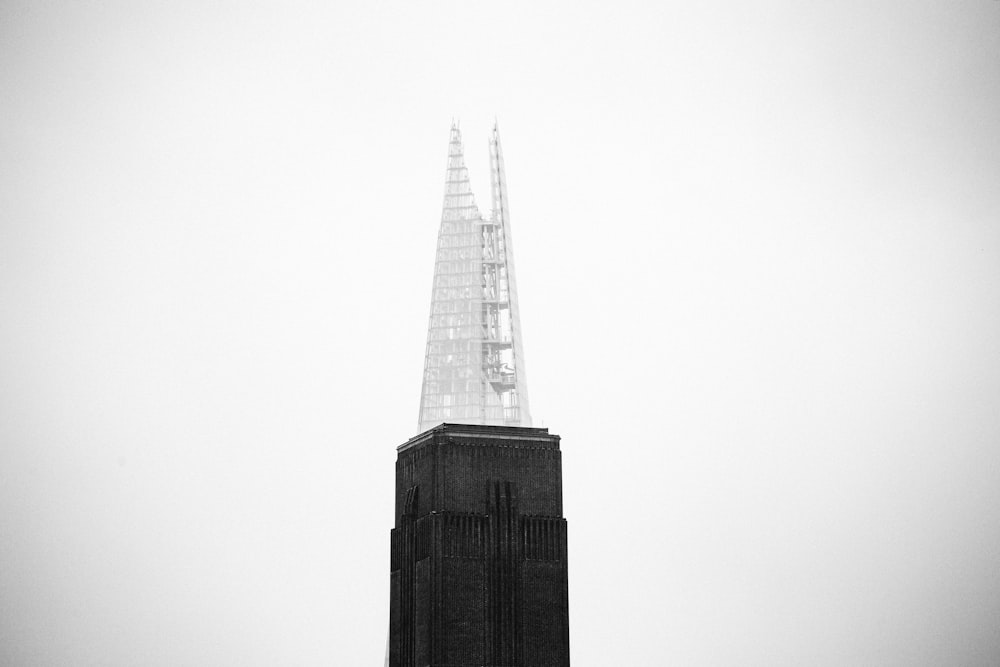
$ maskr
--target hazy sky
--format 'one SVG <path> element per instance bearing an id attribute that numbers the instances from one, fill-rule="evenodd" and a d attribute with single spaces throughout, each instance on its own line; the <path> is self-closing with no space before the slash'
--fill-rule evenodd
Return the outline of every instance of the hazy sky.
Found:
<path id="1" fill-rule="evenodd" d="M 574 667 L 618 665 L 994 665 L 1000 662 L 1000 1 L 868 1 L 772 3 L 468 3 L 4 2 L 0 7 L 0 664 L 20 666 L 381 665 L 384 656 L 395 447 L 415 434 L 433 263 L 451 118 L 461 118 L 473 186 L 488 203 L 488 130 L 498 117 L 506 156 L 529 385 L 535 422 L 563 436 L 566 514 L 570 529 L 571 646 Z"/>

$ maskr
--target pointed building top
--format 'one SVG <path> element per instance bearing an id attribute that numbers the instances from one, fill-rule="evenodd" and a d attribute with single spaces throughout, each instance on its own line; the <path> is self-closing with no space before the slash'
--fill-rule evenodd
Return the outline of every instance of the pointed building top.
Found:
<path id="1" fill-rule="evenodd" d="M 527 395 L 504 172 L 496 122 L 490 142 L 491 184 L 493 211 L 485 218 L 476 204 L 465 165 L 460 131 L 453 121 L 450 134 L 448 166 L 433 285 L 419 419 L 420 432 L 444 422 L 492 425 L 531 426 Z"/>

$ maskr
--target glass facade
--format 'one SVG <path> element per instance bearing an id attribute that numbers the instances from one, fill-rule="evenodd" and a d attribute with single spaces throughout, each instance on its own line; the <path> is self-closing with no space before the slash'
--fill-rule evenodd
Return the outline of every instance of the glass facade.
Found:
<path id="1" fill-rule="evenodd" d="M 492 212 L 484 217 L 476 204 L 465 163 L 460 129 L 451 127 L 442 217 L 438 237 L 419 417 L 420 432 L 444 422 L 457 423 L 531 426 L 525 381 L 502 152 L 495 125 L 490 142 Z"/>

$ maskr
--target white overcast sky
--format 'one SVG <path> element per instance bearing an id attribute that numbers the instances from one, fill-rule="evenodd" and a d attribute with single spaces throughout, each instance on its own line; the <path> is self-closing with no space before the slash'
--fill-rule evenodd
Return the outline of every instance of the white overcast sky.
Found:
<path id="1" fill-rule="evenodd" d="M 0 8 L 0 664 L 19 666 L 380 665 L 384 656 L 395 447 L 415 433 L 434 252 L 451 118 L 461 119 L 473 184 L 486 204 L 488 131 L 497 116 L 505 149 L 530 390 L 535 421 L 563 437 L 566 515 L 570 526 L 571 645 L 574 665 L 996 665 L 1000 659 L 1000 1 L 843 1 L 762 3 L 314 2 L 4 2 Z"/>

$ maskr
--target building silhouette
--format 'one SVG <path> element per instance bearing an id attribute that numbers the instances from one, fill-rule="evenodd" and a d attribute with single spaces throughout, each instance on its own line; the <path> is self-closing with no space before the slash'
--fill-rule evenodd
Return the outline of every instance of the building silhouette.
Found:
<path id="1" fill-rule="evenodd" d="M 492 212 L 482 216 L 474 201 L 465 165 L 460 130 L 451 126 L 444 204 L 436 257 L 419 420 L 419 434 L 397 448 L 394 523 L 391 538 L 390 577 L 390 624 L 386 663 L 391 667 L 567 667 L 569 663 L 567 524 L 563 516 L 560 438 L 544 428 L 532 428 L 526 387 L 503 158 L 496 125 L 490 138 Z"/>

